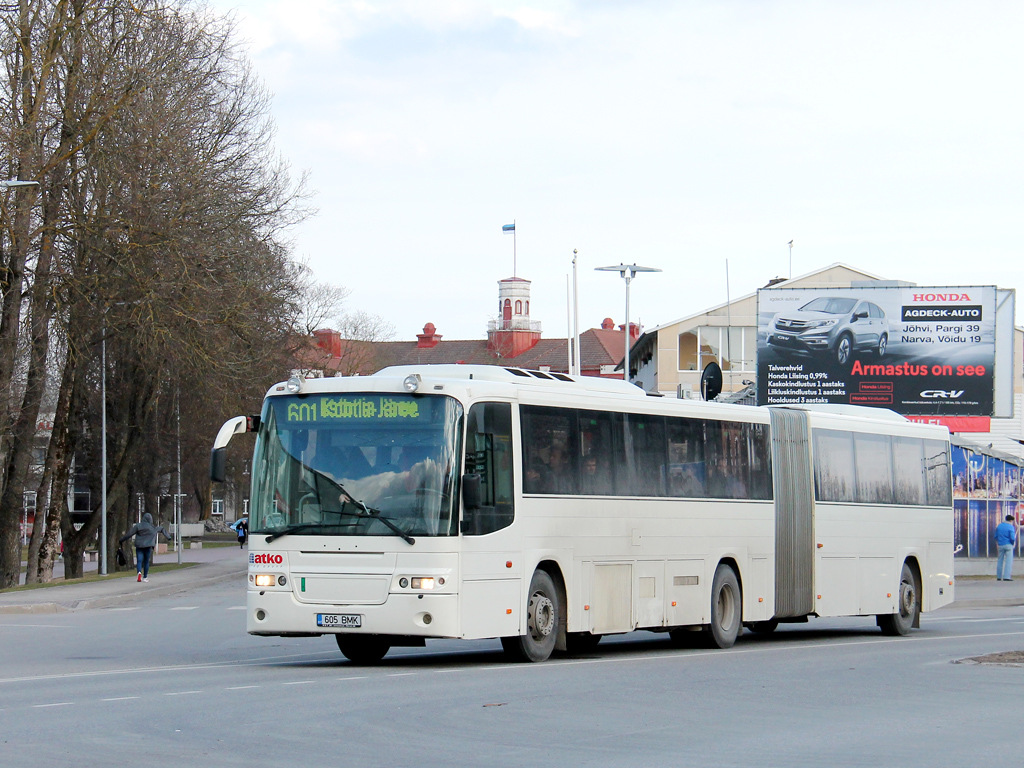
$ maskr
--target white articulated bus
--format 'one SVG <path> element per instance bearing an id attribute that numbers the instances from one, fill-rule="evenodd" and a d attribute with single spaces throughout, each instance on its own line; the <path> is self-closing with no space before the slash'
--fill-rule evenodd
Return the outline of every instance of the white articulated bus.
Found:
<path id="1" fill-rule="evenodd" d="M 625 382 L 492 366 L 394 366 L 369 377 L 294 379 L 270 388 L 260 416 L 230 419 L 219 432 L 211 458 L 212 477 L 224 479 L 224 448 L 234 433 L 258 430 L 252 470 L 247 631 L 268 636 L 335 635 L 341 652 L 354 662 L 378 662 L 392 646 L 422 645 L 426 638 L 500 638 L 507 653 L 540 662 L 555 651 L 592 648 L 602 635 L 645 629 L 669 632 L 676 641 L 701 636 L 712 646 L 730 647 L 745 626 L 761 633 L 814 616 L 875 616 L 882 632 L 907 635 L 921 614 L 953 601 L 953 530 L 948 431 L 907 421 L 892 412 L 861 408 L 748 407 L 653 397 Z"/>

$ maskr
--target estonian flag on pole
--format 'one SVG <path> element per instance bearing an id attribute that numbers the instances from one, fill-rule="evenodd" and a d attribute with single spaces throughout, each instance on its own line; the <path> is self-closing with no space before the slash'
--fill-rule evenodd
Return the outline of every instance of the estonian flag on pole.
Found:
<path id="1" fill-rule="evenodd" d="M 515 233 L 515 223 L 512 224 L 507 224 L 502 226 L 503 233 Z"/>

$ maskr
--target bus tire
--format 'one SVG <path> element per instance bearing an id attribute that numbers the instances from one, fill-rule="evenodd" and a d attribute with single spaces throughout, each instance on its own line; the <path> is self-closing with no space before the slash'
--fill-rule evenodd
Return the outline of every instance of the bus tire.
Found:
<path id="1" fill-rule="evenodd" d="M 344 656 L 356 665 L 371 665 L 380 662 L 390 649 L 390 644 L 379 637 L 372 635 L 344 634 L 336 634 L 335 636 L 339 649 Z"/>
<path id="2" fill-rule="evenodd" d="M 751 623 L 749 627 L 753 632 L 761 634 L 769 634 L 773 632 L 777 629 L 779 622 L 777 619 L 772 619 L 765 621 L 759 621 Z"/>
<path id="3" fill-rule="evenodd" d="M 741 593 L 737 576 L 730 566 L 723 563 L 717 567 L 712 586 L 710 622 L 704 629 L 705 638 L 709 646 L 725 649 L 730 647 L 734 644 L 742 629 L 742 612 Z"/>
<path id="4" fill-rule="evenodd" d="M 897 611 L 891 614 L 878 615 L 875 620 L 884 635 L 895 636 L 906 636 L 917 622 L 920 611 L 919 589 L 913 571 L 908 563 L 904 562 L 901 573 L 897 605 Z"/>
<path id="5" fill-rule="evenodd" d="M 515 659 L 530 662 L 542 662 L 549 658 L 555 647 L 562 612 L 558 592 L 552 579 L 546 571 L 536 570 L 531 580 L 527 610 L 527 633 L 517 637 L 505 637 L 501 639 L 505 652 Z"/>
<path id="6" fill-rule="evenodd" d="M 603 635 L 583 632 L 578 633 L 568 633 L 566 639 L 566 651 L 571 654 L 580 654 L 593 651 L 601 641 Z"/>

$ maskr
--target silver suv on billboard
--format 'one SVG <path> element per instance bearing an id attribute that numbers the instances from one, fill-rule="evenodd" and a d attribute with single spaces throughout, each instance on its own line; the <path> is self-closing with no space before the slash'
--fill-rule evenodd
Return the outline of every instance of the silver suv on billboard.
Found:
<path id="1" fill-rule="evenodd" d="M 848 297 L 818 297 L 796 310 L 785 310 L 776 314 L 768 326 L 767 343 L 776 348 L 802 354 L 830 356 L 840 365 L 845 365 L 854 353 L 860 351 L 874 352 L 879 357 L 884 356 L 889 338 L 889 325 L 883 309 L 870 302 Z"/>

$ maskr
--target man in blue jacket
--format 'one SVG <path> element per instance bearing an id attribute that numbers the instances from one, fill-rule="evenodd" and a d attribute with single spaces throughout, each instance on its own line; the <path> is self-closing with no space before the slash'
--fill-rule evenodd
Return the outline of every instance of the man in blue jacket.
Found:
<path id="1" fill-rule="evenodd" d="M 1016 531 L 1013 515 L 1007 515 L 1004 522 L 1000 523 L 995 530 L 995 538 L 998 550 L 997 563 L 997 580 L 1012 581 L 1013 550 L 1016 540 Z"/>
<path id="2" fill-rule="evenodd" d="M 166 540 L 170 538 L 162 526 L 158 527 L 154 525 L 152 515 L 148 512 L 143 515 L 142 521 L 134 525 L 119 541 L 123 542 L 135 535 L 136 559 L 138 571 L 137 582 L 148 582 L 148 573 L 152 559 L 153 549 L 157 543 L 159 534 L 163 534 Z"/>

